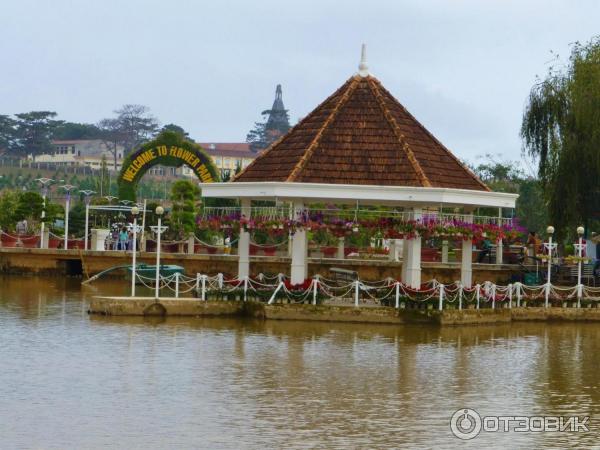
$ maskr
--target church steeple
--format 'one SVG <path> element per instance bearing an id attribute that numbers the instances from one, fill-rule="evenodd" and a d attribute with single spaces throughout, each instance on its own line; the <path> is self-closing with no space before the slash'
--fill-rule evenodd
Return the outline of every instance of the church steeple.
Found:
<path id="1" fill-rule="evenodd" d="M 247 141 L 250 145 L 252 151 L 257 152 L 266 148 L 286 133 L 290 128 L 288 112 L 285 108 L 282 98 L 282 88 L 279 83 L 276 87 L 275 98 L 271 109 L 266 110 L 261 113 L 265 121 L 255 123 L 255 127 L 247 135 Z"/>
<path id="2" fill-rule="evenodd" d="M 275 98 L 271 110 L 268 111 L 268 117 L 266 125 L 266 130 L 275 131 L 280 135 L 286 132 L 290 128 L 288 115 L 283 103 L 282 96 L 282 88 L 280 83 L 276 87 Z"/>

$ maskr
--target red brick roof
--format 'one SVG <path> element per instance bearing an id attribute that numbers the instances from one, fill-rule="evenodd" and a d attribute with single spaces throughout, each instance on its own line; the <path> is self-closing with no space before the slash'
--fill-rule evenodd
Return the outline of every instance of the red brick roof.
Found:
<path id="1" fill-rule="evenodd" d="M 356 75 L 350 79 L 284 136 L 261 154 L 232 181 L 275 181 L 396 186 L 412 186 L 458 188 L 474 190 L 490 190 L 487 186 L 480 180 L 428 131 L 372 76 L 363 77 Z"/>

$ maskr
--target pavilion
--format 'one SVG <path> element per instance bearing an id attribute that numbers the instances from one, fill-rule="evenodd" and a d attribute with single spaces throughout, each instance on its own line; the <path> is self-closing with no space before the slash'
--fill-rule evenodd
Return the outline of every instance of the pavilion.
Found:
<path id="1" fill-rule="evenodd" d="M 248 218 L 252 213 L 251 200 L 289 202 L 298 213 L 311 203 L 321 203 L 374 205 L 398 207 L 417 221 L 427 212 L 449 208 L 459 212 L 466 222 L 477 220 L 473 213 L 479 207 L 514 208 L 517 194 L 493 192 L 402 106 L 368 70 L 364 44 L 359 71 L 281 138 L 268 148 L 230 182 L 201 185 L 203 197 L 239 198 L 242 213 Z M 417 289 L 421 284 L 421 235 L 404 239 L 402 254 L 402 281 Z M 291 254 L 291 283 L 302 283 L 307 277 L 307 230 L 298 230 L 292 235 Z M 466 288 L 472 286 L 472 240 L 462 240 L 461 281 Z M 249 233 L 241 229 L 238 245 L 238 277 L 249 276 Z"/>

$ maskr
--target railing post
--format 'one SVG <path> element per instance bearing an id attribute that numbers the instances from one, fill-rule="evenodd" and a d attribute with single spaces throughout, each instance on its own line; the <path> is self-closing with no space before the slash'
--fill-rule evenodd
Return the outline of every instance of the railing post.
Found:
<path id="1" fill-rule="evenodd" d="M 494 284 L 493 283 L 491 287 L 492 303 L 492 309 L 495 309 L 495 305 L 496 289 L 496 285 Z"/>
<path id="2" fill-rule="evenodd" d="M 271 297 L 268 302 L 269 305 L 273 303 L 277 294 L 282 287 L 283 287 L 284 283 L 282 280 L 278 285 L 276 289 L 273 293 Z"/>
<path id="3" fill-rule="evenodd" d="M 223 289 L 224 282 L 223 281 L 223 273 L 218 273 L 217 277 L 218 283 L 218 285 L 219 289 Z"/>
<path id="4" fill-rule="evenodd" d="M 395 305 L 396 309 L 399 309 L 400 291 L 400 284 L 397 280 L 395 283 Z"/>
<path id="5" fill-rule="evenodd" d="M 244 294 L 243 301 L 246 302 L 247 300 L 248 281 L 248 276 L 245 276 L 244 279 Z"/>
<path id="6" fill-rule="evenodd" d="M 511 284 L 508 285 L 509 304 L 509 309 L 513 309 L 512 308 L 513 285 Z"/>
<path id="7" fill-rule="evenodd" d="M 517 298 L 517 307 L 520 307 L 521 299 L 521 284 L 522 283 L 519 282 L 515 283 Z"/>
<path id="8" fill-rule="evenodd" d="M 477 283 L 475 287 L 476 291 L 476 309 L 480 309 L 480 285 L 478 284 Z"/>
<path id="9" fill-rule="evenodd" d="M 204 301 L 206 301 L 206 283 L 207 275 L 203 274 L 201 280 L 201 288 L 202 286 L 201 295 L 201 299 Z"/>
<path id="10" fill-rule="evenodd" d="M 314 279 L 313 280 L 313 305 L 316 305 L 317 303 L 318 286 L 319 282 L 319 275 L 315 275 Z"/>
<path id="11" fill-rule="evenodd" d="M 175 297 L 178 298 L 179 298 L 179 286 L 180 274 L 181 273 L 177 272 L 175 274 Z"/>
<path id="12" fill-rule="evenodd" d="M 359 296 L 360 282 L 361 281 L 357 280 L 355 282 L 355 307 L 358 307 L 359 305 Z"/>
<path id="13" fill-rule="evenodd" d="M 459 283 L 459 289 L 458 287 L 459 297 L 459 310 L 462 310 L 462 303 L 463 291 L 463 287 L 462 283 Z"/>
<path id="14" fill-rule="evenodd" d="M 441 311 L 442 311 L 443 307 L 444 289 L 444 285 L 443 284 L 439 284 L 439 301 L 438 310 Z"/>

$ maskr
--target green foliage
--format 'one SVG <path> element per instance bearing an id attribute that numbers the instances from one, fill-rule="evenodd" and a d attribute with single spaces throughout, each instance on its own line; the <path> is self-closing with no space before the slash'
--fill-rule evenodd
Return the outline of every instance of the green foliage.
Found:
<path id="1" fill-rule="evenodd" d="M 10 117 L 6 115 L 0 115 L 0 150 L 8 150 L 13 148 L 16 137 L 16 121 Z"/>
<path id="2" fill-rule="evenodd" d="M 171 191 L 172 210 L 170 216 L 170 225 L 176 234 L 181 235 L 184 233 L 194 232 L 196 225 L 196 217 L 197 213 L 196 202 L 199 196 L 200 190 L 194 183 L 186 180 L 180 180 L 173 183 Z"/>
<path id="3" fill-rule="evenodd" d="M 51 139 L 54 132 L 58 126 L 62 125 L 62 121 L 54 120 L 57 114 L 51 111 L 34 111 L 27 113 L 16 114 L 15 139 L 14 149 L 24 155 L 31 154 L 36 155 L 48 152 L 52 149 L 51 144 Z"/>
<path id="4" fill-rule="evenodd" d="M 214 180 L 219 180 L 218 171 L 212 160 L 202 149 L 199 145 L 186 139 L 181 135 L 173 131 L 164 131 L 153 140 L 147 142 L 140 147 L 136 152 L 129 155 L 124 159 L 122 169 L 118 179 L 119 195 L 121 199 L 135 200 L 136 194 L 135 189 L 138 182 L 149 169 L 154 166 L 159 164 L 164 166 L 179 167 L 182 165 L 182 159 L 168 155 L 158 157 L 146 164 L 142 170 L 138 171 L 131 182 L 124 179 L 123 175 L 133 160 L 139 155 L 147 150 L 152 149 L 163 145 L 169 148 L 173 146 L 180 147 L 193 153 L 206 167 Z"/>
<path id="5" fill-rule="evenodd" d="M 144 142 L 154 137 L 158 130 L 158 122 L 154 117 L 150 115 L 150 109 L 144 105 L 130 104 L 126 104 L 114 111 L 117 115 L 116 120 L 117 130 L 120 136 L 120 142 L 127 152 L 131 152 Z"/>
<path id="6" fill-rule="evenodd" d="M 69 234 L 76 236 L 83 236 L 85 231 L 85 206 L 84 202 L 78 202 L 70 209 L 69 218 Z"/>
<path id="7" fill-rule="evenodd" d="M 189 137 L 189 133 L 187 132 L 181 127 L 175 124 L 170 124 L 164 125 L 160 131 L 162 132 L 165 131 L 171 131 L 180 134 L 183 138 L 190 139 Z"/>
<path id="8" fill-rule="evenodd" d="M 47 201 L 46 208 L 46 216 L 44 222 L 52 224 L 58 219 L 64 220 L 65 216 L 65 210 L 63 205 L 58 203 Z"/>
<path id="9" fill-rule="evenodd" d="M 91 188 L 101 196 L 109 195 L 110 189 L 110 174 L 108 168 L 107 162 L 105 157 L 103 155 L 99 173 L 94 178 L 94 186 L 95 187 Z"/>
<path id="10" fill-rule="evenodd" d="M 532 88 L 523 116 L 521 134 L 526 150 L 539 161 L 538 168 L 544 195 L 548 203 L 550 220 L 562 237 L 569 230 L 582 223 L 586 225 L 595 217 L 600 217 L 600 139 L 600 38 L 595 38 L 586 44 L 574 43 L 568 65 L 564 70 L 550 68 L 546 77 Z"/>
<path id="11" fill-rule="evenodd" d="M 16 223 L 18 221 L 17 216 L 17 211 L 20 193 L 17 191 L 5 191 L 0 197 L 0 229 L 13 231 Z"/>
<path id="12" fill-rule="evenodd" d="M 488 154 L 481 163 L 475 166 L 470 166 L 477 176 L 489 186 L 494 191 L 520 194 L 516 204 L 516 215 L 521 225 L 529 230 L 538 231 L 544 230 L 548 224 L 547 208 L 540 180 L 526 175 L 518 163 L 513 161 L 502 161 Z M 483 215 L 497 215 L 499 210 L 481 208 L 479 213 Z"/>
<path id="13" fill-rule="evenodd" d="M 20 193 L 15 213 L 15 220 L 21 220 L 26 219 L 29 221 L 39 221 L 41 218 L 41 214 L 43 210 L 43 199 L 41 195 L 36 192 L 27 191 Z"/>
<path id="14" fill-rule="evenodd" d="M 57 140 L 72 140 L 95 139 L 101 138 L 101 131 L 96 125 L 92 124 L 68 122 L 64 122 L 57 126 L 53 131 L 53 138 Z"/>

